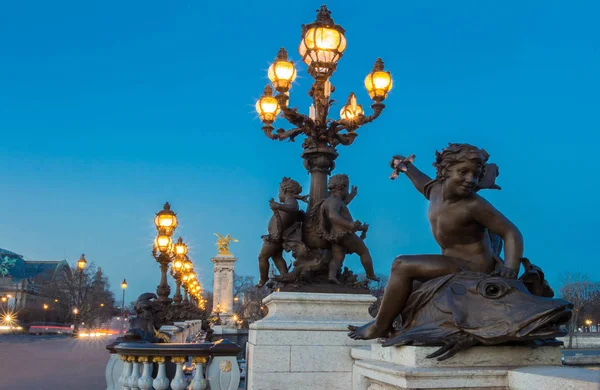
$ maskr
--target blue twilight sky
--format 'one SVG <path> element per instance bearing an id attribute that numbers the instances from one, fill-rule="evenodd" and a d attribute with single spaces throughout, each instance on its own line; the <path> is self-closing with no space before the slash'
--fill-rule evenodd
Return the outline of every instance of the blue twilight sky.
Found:
<path id="1" fill-rule="evenodd" d="M 241 241 L 232 245 L 239 273 L 257 275 L 256 257 L 271 214 L 267 199 L 276 196 L 280 179 L 287 174 L 308 188 L 309 179 L 300 157 L 302 141 L 278 143 L 265 138 L 253 107 L 267 82 L 266 69 L 282 45 L 297 59 L 301 24 L 313 21 L 321 1 L 299 1 L 276 4 L 262 1 L 101 1 L 5 1 L 0 6 L 0 130 L 1 204 L 0 246 L 37 260 L 63 259 L 74 262 L 82 252 L 106 271 L 116 292 L 123 277 L 129 281 L 128 300 L 157 286 L 160 272 L 149 251 L 155 232 L 151 219 L 168 199 L 182 221 L 176 233 L 190 243 L 190 253 L 205 283 L 212 283 L 210 258 L 216 253 L 214 232 L 230 233 Z M 600 7 L 596 1 L 413 1 L 329 1 L 333 19 L 347 30 L 348 47 L 332 80 L 342 103 L 353 90 L 365 108 L 370 102 L 362 81 L 379 56 L 394 76 L 394 86 L 381 119 L 361 129 L 354 146 L 339 148 L 336 173 L 349 173 L 360 194 L 350 207 L 354 217 L 371 225 L 367 242 L 373 254 L 377 273 L 387 273 L 396 254 L 439 253 L 426 218 L 426 203 L 405 178 L 392 182 L 388 179 L 390 155 L 416 153 L 416 164 L 431 175 L 434 152 L 450 142 L 468 142 L 486 148 L 502 171 L 498 181 L 503 191 L 482 193 L 523 230 L 527 257 L 544 268 L 555 287 L 564 271 L 578 270 L 600 279 L 596 242 L 598 180 L 594 177 L 599 146 L 600 37 L 597 21 Z M 310 79 L 303 64 L 298 64 L 299 77 L 291 92 L 291 105 L 308 111 Z M 357 256 L 347 259 L 351 268 L 361 270 Z"/>

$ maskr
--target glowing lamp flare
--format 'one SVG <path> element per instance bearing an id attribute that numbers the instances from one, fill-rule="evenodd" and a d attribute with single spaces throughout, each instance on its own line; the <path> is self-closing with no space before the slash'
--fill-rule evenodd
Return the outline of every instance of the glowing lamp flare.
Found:
<path id="1" fill-rule="evenodd" d="M 350 121 L 355 120 L 364 115 L 364 111 L 361 105 L 357 104 L 356 96 L 352 93 L 351 93 L 345 106 L 343 106 L 340 112 L 340 117 L 345 120 L 349 120 Z"/>
<path id="2" fill-rule="evenodd" d="M 186 255 L 182 265 L 183 265 L 183 269 L 187 272 L 190 272 L 193 268 L 193 264 Z"/>
<path id="3" fill-rule="evenodd" d="M 392 88 L 393 82 L 389 71 L 384 71 L 384 64 L 380 57 L 378 58 L 371 73 L 365 78 L 365 86 L 371 98 L 378 103 L 383 101 Z"/>
<path id="4" fill-rule="evenodd" d="M 163 235 L 159 235 L 156 239 L 156 245 L 161 252 L 165 253 L 170 251 L 172 242 L 171 238 L 169 235 L 161 234 Z"/>
<path id="5" fill-rule="evenodd" d="M 84 254 L 82 254 L 80 258 L 77 262 L 77 266 L 79 270 L 83 270 L 85 267 L 87 263 L 86 259 Z"/>
<path id="6" fill-rule="evenodd" d="M 125 278 L 121 284 L 122 289 L 126 289 L 128 285 L 126 281 L 126 280 Z"/>
<path id="7" fill-rule="evenodd" d="M 293 61 L 289 60 L 287 51 L 283 48 L 281 48 L 273 64 L 268 68 L 268 76 L 276 91 L 283 93 L 288 92 L 292 84 L 296 77 L 296 70 Z"/>
<path id="8" fill-rule="evenodd" d="M 275 120 L 280 111 L 280 107 L 278 102 L 273 96 L 273 91 L 270 85 L 267 85 L 264 90 L 263 96 L 258 100 L 255 106 L 257 112 L 262 122 L 268 125 L 272 124 Z"/>
<path id="9" fill-rule="evenodd" d="M 173 263 L 173 268 L 175 272 L 177 272 L 181 271 L 183 263 L 180 259 L 176 259 Z"/>
<path id="10" fill-rule="evenodd" d="M 174 249 L 175 255 L 182 256 L 187 254 L 188 252 L 188 248 L 186 244 L 183 241 L 181 237 L 179 237 L 177 242 L 174 245 Z"/>
<path id="11" fill-rule="evenodd" d="M 166 202 L 162 210 L 157 213 L 154 220 L 155 225 L 158 231 L 163 233 L 167 235 L 171 235 L 177 226 L 178 222 L 176 215 L 170 208 L 170 203 Z"/>

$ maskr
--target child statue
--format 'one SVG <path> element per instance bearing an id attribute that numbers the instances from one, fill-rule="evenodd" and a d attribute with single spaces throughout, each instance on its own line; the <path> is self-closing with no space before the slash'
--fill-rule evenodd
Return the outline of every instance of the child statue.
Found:
<path id="1" fill-rule="evenodd" d="M 491 273 L 499 266 L 499 275 L 506 278 L 516 278 L 518 273 L 523 252 L 523 238 L 516 226 L 477 193 L 482 184 L 489 188 L 499 188 L 493 183 L 498 169 L 491 164 L 490 169 L 486 171 L 489 155 L 483 150 L 469 144 L 450 144 L 440 153 L 436 151 L 436 178 L 432 179 L 412 165 L 413 155 L 408 158 L 395 155 L 391 164 L 395 171 L 405 173 L 416 189 L 430 201 L 428 216 L 434 237 L 441 248 L 441 254 L 411 255 L 398 256 L 393 262 L 390 277 L 386 287 L 379 311 L 375 320 L 360 327 L 350 326 L 349 336 L 354 339 L 371 339 L 388 336 L 395 318 L 401 313 L 412 290 L 414 281 L 422 282 L 446 275 L 465 271 Z M 505 264 L 498 263 L 498 257 L 492 246 L 489 233 L 500 237 L 504 242 Z"/>
<path id="2" fill-rule="evenodd" d="M 299 196 L 303 189 L 298 182 L 286 177 L 284 177 L 280 185 L 279 196 L 280 204 L 271 198 L 269 201 L 271 210 L 273 210 L 273 215 L 269 221 L 268 230 L 269 234 L 262 236 L 264 242 L 258 257 L 260 275 L 260 279 L 256 287 L 262 287 L 269 279 L 269 270 L 270 268 L 269 259 L 272 258 L 275 265 L 278 270 L 280 275 L 286 275 L 288 272 L 288 268 L 283 256 L 283 246 L 285 238 L 284 236 L 287 230 L 298 221 L 302 213 L 299 207 L 298 200 L 307 201 L 307 196 Z"/>
<path id="3" fill-rule="evenodd" d="M 368 279 L 379 281 L 374 272 L 372 259 L 369 251 L 363 240 L 356 233 L 357 231 L 366 232 L 369 226 L 358 221 L 354 221 L 348 209 L 347 204 L 356 196 L 357 190 L 355 186 L 349 193 L 349 180 L 347 175 L 339 174 L 331 177 L 328 184 L 328 188 L 330 192 L 329 196 L 324 200 L 321 206 L 322 213 L 325 225 L 322 230 L 323 238 L 330 242 L 332 246 L 332 259 L 329 264 L 329 274 L 328 278 L 331 283 L 339 284 L 337 274 L 346 255 L 354 253 L 358 254 Z"/>

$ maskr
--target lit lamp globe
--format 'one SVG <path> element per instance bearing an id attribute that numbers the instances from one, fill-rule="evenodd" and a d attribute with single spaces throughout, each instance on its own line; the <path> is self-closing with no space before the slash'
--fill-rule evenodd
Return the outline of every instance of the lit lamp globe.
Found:
<path id="1" fill-rule="evenodd" d="M 372 72 L 365 78 L 365 86 L 371 98 L 378 103 L 381 103 L 387 96 L 387 95 L 392 88 L 393 82 L 389 71 L 384 71 L 384 64 L 380 57 L 375 62 Z"/>
<path id="2" fill-rule="evenodd" d="M 308 71 L 310 75 L 317 79 L 326 79 L 335 71 L 337 63 L 342 56 L 347 44 L 344 34 L 345 30 L 340 26 L 335 24 L 331 17 L 331 13 L 324 4 L 318 11 L 316 21 L 312 23 L 302 26 L 302 39 L 298 50 L 302 59 L 309 67 Z"/>
<path id="3" fill-rule="evenodd" d="M 172 268 L 174 272 L 175 273 L 177 274 L 181 272 L 183 265 L 183 261 L 179 258 L 175 258 L 175 259 L 173 262 Z"/>
<path id="4" fill-rule="evenodd" d="M 193 265 L 192 261 L 190 261 L 188 256 L 186 255 L 182 264 L 182 266 L 185 272 L 190 273 L 190 277 L 191 276 L 191 272 L 193 269 Z M 195 278 L 195 273 L 194 276 Z"/>
<path id="5" fill-rule="evenodd" d="M 178 225 L 178 221 L 176 215 L 170 208 L 170 203 L 166 202 L 162 210 L 157 213 L 155 217 L 154 222 L 156 227 L 159 232 L 170 236 Z"/>
<path id="6" fill-rule="evenodd" d="M 179 237 L 177 242 L 174 245 L 174 251 L 175 255 L 180 256 L 185 256 L 188 252 L 188 248 L 186 244 L 183 241 L 181 237 Z"/>
<path id="7" fill-rule="evenodd" d="M 83 270 L 87 264 L 87 262 L 83 253 L 77 262 L 77 267 L 80 271 L 84 271 Z"/>
<path id="8" fill-rule="evenodd" d="M 121 284 L 122 289 L 124 290 L 126 289 L 128 285 L 126 281 L 126 280 L 125 278 Z"/>
<path id="9" fill-rule="evenodd" d="M 280 107 L 278 102 L 273 96 L 273 91 L 270 85 L 267 85 L 264 90 L 264 92 L 260 99 L 256 103 L 255 107 L 261 121 L 267 125 L 272 124 L 275 120 L 280 111 Z"/>
<path id="10" fill-rule="evenodd" d="M 276 91 L 283 93 L 287 93 L 296 77 L 296 72 L 293 61 L 288 60 L 288 53 L 283 47 L 279 51 L 274 63 L 268 68 L 268 76 Z"/>
<path id="11" fill-rule="evenodd" d="M 172 247 L 172 241 L 170 236 L 163 233 L 158 235 L 155 242 L 156 247 L 158 248 L 161 253 L 169 253 Z"/>
<path id="12" fill-rule="evenodd" d="M 340 115 L 341 119 L 349 121 L 353 121 L 365 114 L 361 104 L 357 104 L 356 96 L 352 93 L 351 93 L 346 104 L 341 108 Z"/>

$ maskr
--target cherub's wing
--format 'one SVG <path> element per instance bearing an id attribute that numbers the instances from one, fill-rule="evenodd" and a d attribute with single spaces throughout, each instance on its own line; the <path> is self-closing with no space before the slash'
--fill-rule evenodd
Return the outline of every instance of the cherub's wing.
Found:
<path id="1" fill-rule="evenodd" d="M 483 178 L 480 181 L 478 185 L 477 190 L 486 189 L 495 189 L 499 190 L 502 188 L 495 183 L 496 179 L 499 175 L 499 168 L 495 163 L 485 164 L 485 169 Z"/>

